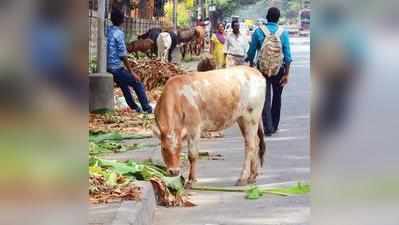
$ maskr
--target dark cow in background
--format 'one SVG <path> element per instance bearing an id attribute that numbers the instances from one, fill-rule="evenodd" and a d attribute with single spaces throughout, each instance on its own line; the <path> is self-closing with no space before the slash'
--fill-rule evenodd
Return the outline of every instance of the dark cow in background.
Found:
<path id="1" fill-rule="evenodd" d="M 157 39 L 159 35 L 162 31 L 162 29 L 160 28 L 152 28 L 143 34 L 138 36 L 138 39 L 141 40 L 146 39 L 150 39 L 155 43 L 157 43 Z M 156 44 L 153 46 L 152 53 L 155 55 L 157 55 L 157 48 Z"/>
<path id="2" fill-rule="evenodd" d="M 170 35 L 172 40 L 172 44 L 170 49 L 169 50 L 168 57 L 168 61 L 171 62 L 172 62 L 172 56 L 173 52 L 176 48 L 178 44 L 178 37 L 176 33 L 174 32 L 169 32 Z"/>

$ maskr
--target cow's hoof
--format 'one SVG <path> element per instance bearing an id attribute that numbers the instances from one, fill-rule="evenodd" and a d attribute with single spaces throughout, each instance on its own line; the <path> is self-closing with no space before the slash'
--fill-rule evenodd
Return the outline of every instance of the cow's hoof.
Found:
<path id="1" fill-rule="evenodd" d="M 251 178 L 251 176 L 248 180 L 248 184 L 256 184 L 256 176 L 255 178 Z"/>
<path id="2" fill-rule="evenodd" d="M 184 188 L 190 190 L 188 189 L 192 189 L 192 187 L 193 183 L 191 182 L 186 182 L 184 186 Z"/>
<path id="3" fill-rule="evenodd" d="M 236 182 L 236 186 L 245 186 L 249 183 L 247 182 L 249 181 L 240 179 Z"/>
<path id="4" fill-rule="evenodd" d="M 194 180 L 189 180 L 186 182 L 184 187 L 186 188 L 184 189 L 192 189 L 193 184 L 197 181 L 196 179 Z"/>

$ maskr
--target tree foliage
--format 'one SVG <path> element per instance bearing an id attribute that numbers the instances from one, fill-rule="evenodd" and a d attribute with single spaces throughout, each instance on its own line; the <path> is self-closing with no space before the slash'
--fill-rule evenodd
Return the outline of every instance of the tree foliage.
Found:
<path id="1" fill-rule="evenodd" d="M 179 26 L 186 27 L 190 25 L 191 17 L 191 12 L 194 7 L 194 0 L 181 0 L 183 1 L 178 1 L 177 10 L 177 25 Z M 165 5 L 166 11 L 166 16 L 171 22 L 173 18 L 173 3 L 174 2 L 170 1 Z"/>

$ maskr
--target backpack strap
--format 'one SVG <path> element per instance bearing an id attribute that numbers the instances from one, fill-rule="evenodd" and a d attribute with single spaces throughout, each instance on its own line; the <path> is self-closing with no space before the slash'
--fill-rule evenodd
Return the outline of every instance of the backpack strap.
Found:
<path id="1" fill-rule="evenodd" d="M 261 31 L 263 32 L 265 36 L 270 35 L 271 35 L 271 33 L 268 28 L 264 25 L 262 26 L 260 26 Z"/>
<path id="2" fill-rule="evenodd" d="M 272 34 L 269 29 L 265 26 L 260 26 L 261 31 L 263 32 L 265 36 L 269 35 L 273 35 Z M 282 27 L 278 26 L 278 28 L 276 32 L 273 34 L 276 35 L 277 37 L 281 37 L 282 33 L 283 35 L 284 29 Z"/>
<path id="3" fill-rule="evenodd" d="M 275 31 L 275 35 L 278 37 L 281 37 L 282 33 L 283 35 L 284 29 L 279 26 L 276 32 Z"/>

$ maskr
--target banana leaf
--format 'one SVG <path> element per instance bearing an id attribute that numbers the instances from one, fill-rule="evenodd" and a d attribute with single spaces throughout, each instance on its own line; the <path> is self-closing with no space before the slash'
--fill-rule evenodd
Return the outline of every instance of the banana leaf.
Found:
<path id="1" fill-rule="evenodd" d="M 168 187 L 170 191 L 176 195 L 179 195 L 183 193 L 184 191 L 184 179 L 182 176 L 172 177 L 168 177 L 166 176 L 162 178 L 162 179 L 165 183 L 167 187 Z"/>
<path id="2" fill-rule="evenodd" d="M 115 160 L 110 160 L 100 159 L 98 160 L 101 167 L 106 167 L 110 168 L 111 167 L 113 171 L 114 171 L 121 175 L 130 175 L 141 172 L 143 171 L 144 167 L 143 165 L 135 164 L 131 164 L 129 165 L 125 163 L 119 162 L 118 162 Z"/>
<path id="3" fill-rule="evenodd" d="M 141 139 L 150 138 L 153 136 L 151 135 L 137 135 L 131 134 L 127 135 L 121 134 L 117 132 L 112 132 L 110 133 L 89 133 L 89 142 L 100 143 L 107 140 L 110 141 L 114 141 L 119 142 L 123 140 L 132 139 Z"/>

